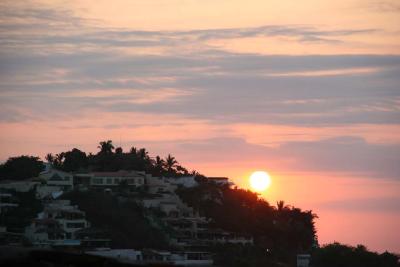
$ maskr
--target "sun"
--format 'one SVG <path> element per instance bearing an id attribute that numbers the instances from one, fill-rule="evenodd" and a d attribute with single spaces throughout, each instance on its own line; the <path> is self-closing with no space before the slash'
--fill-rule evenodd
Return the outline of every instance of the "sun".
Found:
<path id="1" fill-rule="evenodd" d="M 252 188 L 256 191 L 263 191 L 267 189 L 270 185 L 271 183 L 271 179 L 268 173 L 264 171 L 256 171 L 252 173 L 250 177 L 250 184 Z"/>

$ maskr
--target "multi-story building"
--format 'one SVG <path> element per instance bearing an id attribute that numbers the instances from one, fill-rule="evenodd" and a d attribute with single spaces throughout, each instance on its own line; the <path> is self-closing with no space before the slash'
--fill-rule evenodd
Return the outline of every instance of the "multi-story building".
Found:
<path id="1" fill-rule="evenodd" d="M 43 185 L 49 186 L 51 189 L 48 191 L 50 192 L 56 188 L 60 190 L 67 191 L 72 190 L 74 185 L 73 182 L 73 174 L 69 173 L 59 170 L 53 168 L 49 168 L 43 172 L 39 174 L 39 179 L 41 179 L 46 183 Z"/>
<path id="2" fill-rule="evenodd" d="M 145 180 L 147 176 L 145 172 L 135 171 L 126 171 L 123 170 L 115 172 L 95 172 L 85 175 L 90 178 L 90 186 L 95 187 L 106 187 L 110 188 L 115 187 L 124 183 L 129 186 L 136 187 L 141 187 L 145 185 Z"/>
<path id="3" fill-rule="evenodd" d="M 35 246 L 45 247 L 53 245 L 57 243 L 62 243 L 66 239 L 65 232 L 61 227 L 58 222 L 54 219 L 43 219 L 37 218 L 32 221 L 31 225 L 25 228 L 25 235 L 28 240 Z"/>
<path id="4" fill-rule="evenodd" d="M 227 177 L 207 177 L 207 180 L 210 182 L 212 182 L 219 185 L 226 185 L 230 186 L 234 184 L 229 180 L 229 178 Z"/>
<path id="5" fill-rule="evenodd" d="M 8 211 L 9 210 L 18 207 L 18 204 L 15 199 L 12 193 L 0 193 L 0 214 L 1 214 Z"/>
<path id="6" fill-rule="evenodd" d="M 25 235 L 34 245 L 41 246 L 79 246 L 81 241 L 76 238 L 75 233 L 79 230 L 90 227 L 90 223 L 85 218 L 85 213 L 77 208 L 77 206 L 72 206 L 68 200 L 56 200 L 52 203 L 47 204 L 42 212 L 38 214 L 37 218 L 33 220 L 31 224 L 25 230 Z"/>
<path id="7" fill-rule="evenodd" d="M 64 231 L 67 239 L 71 239 L 75 238 L 75 232 L 81 229 L 87 228 L 91 225 L 85 218 L 85 212 L 79 210 L 77 206 L 70 205 L 70 201 L 66 200 L 62 200 L 60 201 L 55 201 L 55 203 L 51 203 L 46 206 L 44 210 L 40 215 L 41 218 L 50 219 L 54 219 L 58 222 L 60 226 Z"/>

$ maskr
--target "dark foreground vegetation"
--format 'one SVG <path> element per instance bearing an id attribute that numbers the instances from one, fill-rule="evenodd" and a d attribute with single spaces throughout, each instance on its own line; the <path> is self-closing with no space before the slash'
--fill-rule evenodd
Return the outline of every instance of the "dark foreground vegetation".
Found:
<path id="1" fill-rule="evenodd" d="M 333 243 L 314 250 L 311 265 L 317 267 L 386 267 L 396 267 L 400 266 L 399 260 L 399 256 L 395 255 L 391 253 L 385 252 L 381 254 L 369 251 L 364 246 L 360 245 L 356 246 L 357 247 L 348 246 L 338 243 Z"/>
<path id="2" fill-rule="evenodd" d="M 147 248 L 164 249 L 168 248 L 167 236 L 160 229 L 153 227 L 144 214 L 145 210 L 134 202 L 128 198 L 118 198 L 107 193 L 91 191 L 84 192 L 73 191 L 63 195 L 63 198 L 71 200 L 72 204 L 78 205 L 80 209 L 86 212 L 86 217 L 91 223 L 93 228 L 103 231 L 112 241 L 112 248 L 131 248 L 138 249 Z"/>
<path id="3" fill-rule="evenodd" d="M 0 247 L 0 266 L 11 267 L 85 267 L 133 267 L 137 266 L 148 267 L 171 267 L 171 265 L 159 264 L 140 265 L 123 263 L 113 259 L 89 255 L 83 254 L 79 254 L 70 252 L 53 250 L 33 249 L 9 247 Z"/>
<path id="4" fill-rule="evenodd" d="M 35 193 L 33 190 L 26 192 L 14 192 L 14 202 L 18 203 L 18 207 L 11 209 L 6 212 L 0 213 L 0 226 L 6 226 L 9 232 L 18 233 L 23 233 L 25 227 L 29 225 L 31 222 L 43 208 L 41 201 L 35 197 Z"/>
<path id="5" fill-rule="evenodd" d="M 285 205 L 283 201 L 277 203 L 276 207 L 272 206 L 266 201 L 253 192 L 244 189 L 232 188 L 228 186 L 216 186 L 215 184 L 204 181 L 200 181 L 200 186 L 192 188 L 180 188 L 177 192 L 182 199 L 191 206 L 200 211 L 200 214 L 212 219 L 214 227 L 254 237 L 254 246 L 247 247 L 234 246 L 217 247 L 217 251 L 223 255 L 221 258 L 221 264 L 228 260 L 231 261 L 225 266 L 261 266 L 259 260 L 266 263 L 270 261 L 294 264 L 297 253 L 310 253 L 317 245 L 316 232 L 314 224 L 315 215 L 310 211 L 306 211 Z M 248 265 L 243 265 L 239 262 L 247 262 Z M 240 265 L 234 265 L 236 261 Z M 249 263 L 254 261 L 254 265 Z"/>

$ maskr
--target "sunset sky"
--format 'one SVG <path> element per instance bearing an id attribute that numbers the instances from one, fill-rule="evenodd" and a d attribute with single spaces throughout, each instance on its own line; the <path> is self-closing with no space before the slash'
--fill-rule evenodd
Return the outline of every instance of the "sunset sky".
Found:
<path id="1" fill-rule="evenodd" d="M 248 177 L 255 170 L 269 171 L 273 185 L 261 195 L 273 205 L 278 200 L 318 213 L 318 236 L 321 244 L 337 241 L 353 245 L 361 243 L 373 250 L 400 252 L 400 2 L 387 0 L 304 0 L 300 1 L 278 0 L 217 0 L 9 1 L 2 0 L 0 6 L 0 161 L 22 154 L 37 155 L 43 158 L 46 153 L 57 153 L 75 148 L 96 153 L 98 141 L 110 139 L 127 150 L 132 146 L 146 147 L 152 155 L 171 153 L 185 166 L 210 176 L 228 176 L 240 187 L 248 188 Z"/>

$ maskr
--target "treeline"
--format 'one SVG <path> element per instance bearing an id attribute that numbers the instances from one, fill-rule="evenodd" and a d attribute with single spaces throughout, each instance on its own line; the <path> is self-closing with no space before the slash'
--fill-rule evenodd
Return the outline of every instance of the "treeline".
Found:
<path id="1" fill-rule="evenodd" d="M 255 246 L 254 251 L 263 251 L 260 255 L 264 258 L 263 262 L 273 261 L 276 262 L 285 262 L 289 264 L 295 264 L 296 255 L 300 253 L 311 253 L 312 249 L 317 246 L 317 239 L 315 225 L 315 219 L 317 216 L 311 211 L 304 211 L 298 208 L 288 206 L 282 201 L 278 202 L 276 206 L 272 206 L 265 200 L 261 198 L 255 193 L 248 190 L 233 188 L 224 185 L 219 186 L 205 180 L 200 182 L 199 187 L 189 188 L 179 188 L 177 191 L 178 195 L 187 203 L 206 217 L 212 218 L 214 227 L 230 231 L 236 232 L 253 237 Z M 220 265 L 232 265 L 231 260 L 239 255 L 243 255 L 233 246 L 231 251 L 235 251 L 231 256 L 230 262 L 226 264 L 223 261 L 229 257 L 221 257 L 222 261 Z M 252 257 L 255 255 L 247 252 L 243 254 Z"/>
<path id="2" fill-rule="evenodd" d="M 75 148 L 70 151 L 62 152 L 56 155 L 48 154 L 46 156 L 46 160 L 51 163 L 57 168 L 68 172 L 103 171 L 133 170 L 142 171 L 158 176 L 176 177 L 190 175 L 199 175 L 196 171 L 189 172 L 186 168 L 180 165 L 176 158 L 169 154 L 164 159 L 157 155 L 156 157 L 152 158 L 146 148 L 140 148 L 132 147 L 128 152 L 124 152 L 120 146 L 115 148 L 111 140 L 100 142 L 98 148 L 99 150 L 97 154 L 87 153 Z"/>
<path id="3" fill-rule="evenodd" d="M 22 155 L 23 156 L 9 158 L 4 164 L 0 164 L 0 179 L 20 180 L 24 180 L 29 178 L 36 177 L 45 168 L 42 162 L 39 157 L 30 156 Z"/>
<path id="4" fill-rule="evenodd" d="M 54 155 L 50 153 L 44 158 L 56 168 L 68 172 L 114 171 L 123 170 L 131 170 L 144 171 L 155 176 L 176 177 L 192 175 L 197 176 L 201 176 L 196 170 L 191 171 L 179 164 L 175 157 L 170 154 L 164 158 L 157 155 L 156 157 L 150 157 L 149 152 L 144 148 L 140 148 L 132 147 L 128 152 L 124 152 L 121 147 L 114 147 L 112 140 L 100 142 L 98 147 L 99 151 L 95 154 L 85 152 L 75 148 L 69 151 L 61 152 Z M 27 156 L 9 158 L 5 163 L 0 165 L 0 178 L 5 179 L 23 180 L 37 176 L 44 168 L 43 163 L 39 157 Z"/>
<path id="5" fill-rule="evenodd" d="M 86 219 L 91 222 L 93 228 L 104 231 L 105 236 L 111 239 L 111 244 L 112 248 L 130 248 L 141 249 L 145 248 L 166 249 L 168 248 L 167 236 L 159 229 L 153 227 L 144 214 L 144 210 L 141 206 L 137 205 L 134 199 L 125 198 L 123 202 L 116 196 L 102 192 L 90 191 L 82 192 L 74 191 L 63 194 L 62 199 L 69 199 L 73 205 L 78 205 L 80 210 L 86 212 Z"/>
<path id="6" fill-rule="evenodd" d="M 33 190 L 26 192 L 17 192 L 11 189 L 5 192 L 13 192 L 12 201 L 19 205 L 11 209 L 2 210 L 0 214 L 0 226 L 5 226 L 9 232 L 22 233 L 24 232 L 24 228 L 29 225 L 32 221 L 32 219 L 36 217 L 38 213 L 43 210 L 43 206 L 40 200 L 36 198 L 35 190 Z M 0 240 L 1 243 L 1 237 Z"/>
<path id="7" fill-rule="evenodd" d="M 312 256 L 312 266 L 319 267 L 339 267 L 337 266 L 346 267 L 400 267 L 399 256 L 388 252 L 381 253 L 381 254 L 374 252 L 368 251 L 366 247 L 362 245 L 359 245 L 355 247 L 351 246 L 344 245 L 339 243 L 333 243 L 314 250 Z"/>
<path id="8" fill-rule="evenodd" d="M 261 266 L 296 266 L 296 254 L 310 254 L 312 259 L 310 266 L 317 267 L 371 267 L 375 266 L 386 267 L 400 267 L 399 256 L 391 253 L 386 252 L 381 254 L 369 251 L 362 244 L 355 247 L 334 243 L 320 247 L 318 243 L 315 225 L 316 213 L 287 205 L 282 201 L 278 201 L 274 207 L 252 191 L 221 185 L 209 182 L 205 179 L 199 179 L 199 186 L 192 188 L 179 188 L 176 193 L 187 203 L 206 217 L 211 218 L 214 227 L 239 233 L 254 237 L 254 246 L 243 246 L 236 244 L 224 244 L 214 247 L 215 261 L 218 266 L 242 267 Z"/>

